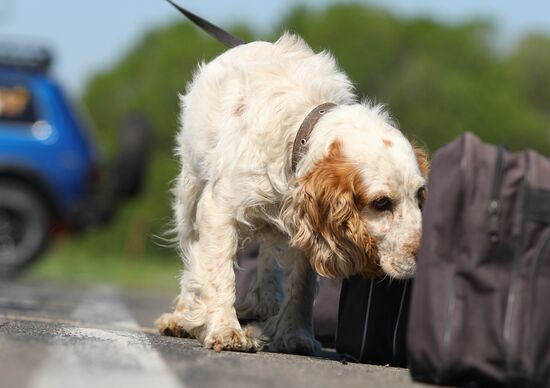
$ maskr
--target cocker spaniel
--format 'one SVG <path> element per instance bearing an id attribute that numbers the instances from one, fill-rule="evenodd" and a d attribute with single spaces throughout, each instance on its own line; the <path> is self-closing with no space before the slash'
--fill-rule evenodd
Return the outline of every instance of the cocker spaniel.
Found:
<path id="1" fill-rule="evenodd" d="M 328 52 L 315 53 L 298 35 L 284 34 L 276 43 L 256 42 L 232 48 L 207 64 L 200 65 L 181 100 L 181 128 L 177 140 L 181 171 L 174 189 L 174 210 L 178 245 L 184 265 L 180 292 L 174 311 L 160 317 L 156 323 L 161 333 L 179 336 L 189 333 L 207 347 L 217 350 L 254 351 L 261 345 L 250 330 L 241 328 L 239 317 L 262 321 L 270 350 L 292 353 L 311 354 L 321 350 L 312 330 L 312 307 L 316 286 L 316 274 L 328 277 L 347 277 L 354 274 L 407 278 L 413 275 L 421 231 L 421 207 L 423 202 L 428 164 L 425 153 L 413 146 L 395 126 L 382 106 L 358 102 L 350 81 Z M 243 304 L 235 306 L 235 256 L 240 246 L 251 237 L 261 242 L 257 277 Z"/>

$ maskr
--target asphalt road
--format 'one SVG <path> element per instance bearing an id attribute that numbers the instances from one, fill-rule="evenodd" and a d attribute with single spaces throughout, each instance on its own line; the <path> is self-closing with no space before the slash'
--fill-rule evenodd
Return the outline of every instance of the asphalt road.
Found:
<path id="1" fill-rule="evenodd" d="M 159 336 L 152 327 L 153 320 L 168 308 L 172 296 L 122 292 L 110 287 L 103 286 L 80 288 L 42 284 L 3 282 L 0 286 L 0 388 L 86 388 L 159 387 L 163 388 L 206 387 L 320 387 L 388 387 L 423 387 L 411 382 L 407 370 L 403 369 L 340 362 L 336 359 L 318 358 L 262 352 L 251 354 L 228 352 L 217 353 L 203 348 L 194 340 L 165 337 Z M 335 358 L 335 354 L 327 352 L 326 356 Z"/>

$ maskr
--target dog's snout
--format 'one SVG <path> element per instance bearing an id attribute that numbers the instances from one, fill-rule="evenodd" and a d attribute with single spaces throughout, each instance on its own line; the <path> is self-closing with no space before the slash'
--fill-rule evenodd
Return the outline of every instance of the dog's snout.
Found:
<path id="1" fill-rule="evenodd" d="M 415 259 L 416 260 L 419 248 L 419 242 L 417 239 L 416 241 L 410 242 L 405 244 L 403 248 L 405 255 L 406 255 Z"/>

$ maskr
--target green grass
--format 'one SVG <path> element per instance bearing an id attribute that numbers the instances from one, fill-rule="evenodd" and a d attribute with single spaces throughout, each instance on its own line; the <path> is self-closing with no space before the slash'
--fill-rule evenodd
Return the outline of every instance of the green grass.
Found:
<path id="1" fill-rule="evenodd" d="M 78 243 L 68 242 L 59 244 L 49 251 L 47 255 L 38 260 L 25 275 L 28 279 L 64 283 L 90 284 L 101 283 L 114 284 L 122 288 L 137 289 L 142 289 L 177 292 L 178 279 L 182 266 L 175 253 L 171 257 L 166 255 L 138 257 L 140 258 L 126 257 L 115 253 L 93 254 L 86 250 L 79 249 Z"/>

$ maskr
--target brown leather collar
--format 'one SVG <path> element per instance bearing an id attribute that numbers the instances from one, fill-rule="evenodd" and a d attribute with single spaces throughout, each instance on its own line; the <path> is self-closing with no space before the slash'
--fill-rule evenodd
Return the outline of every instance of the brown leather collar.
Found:
<path id="1" fill-rule="evenodd" d="M 337 106 L 335 103 L 328 102 L 319 105 L 310 111 L 302 123 L 296 135 L 293 146 L 291 164 L 292 173 L 295 174 L 298 163 L 307 151 L 307 143 L 312 132 L 316 124 L 323 115 Z"/>

